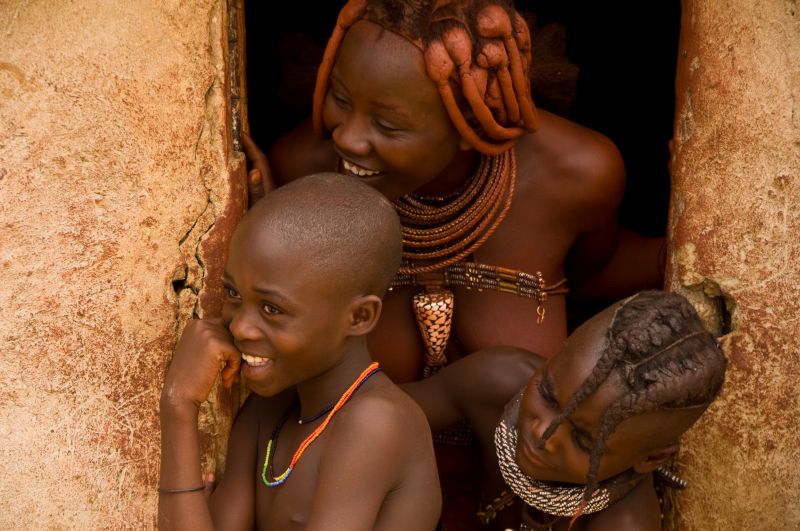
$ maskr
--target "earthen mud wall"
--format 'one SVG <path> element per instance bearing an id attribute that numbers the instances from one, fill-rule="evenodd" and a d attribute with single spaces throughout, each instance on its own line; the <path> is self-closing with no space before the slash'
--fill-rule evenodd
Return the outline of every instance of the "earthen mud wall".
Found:
<path id="1" fill-rule="evenodd" d="M 796 0 L 730 1 L 684 0 L 677 84 L 677 115 L 673 144 L 669 287 L 689 296 L 718 334 L 730 364 L 724 394 L 686 439 L 680 466 L 691 487 L 678 496 L 678 528 L 697 531 L 738 529 L 755 530 L 800 529 L 800 508 L 796 501 L 800 488 L 800 338 L 798 334 L 800 315 L 800 69 L 800 16 Z"/>
<path id="2" fill-rule="evenodd" d="M 230 85 L 228 4 L 211 0 L 134 0 L 123 2 L 48 0 L 0 0 L 0 438 L 2 442 L 0 527 L 12 529 L 150 528 L 154 527 L 159 446 L 157 407 L 163 374 L 181 325 L 193 315 L 215 310 L 226 237 L 243 210 L 242 159 L 232 148 Z M 800 306 L 800 183 L 800 21 L 795 0 L 731 1 L 684 0 L 678 79 L 678 103 L 672 165 L 673 182 L 667 286 L 689 296 L 721 339 L 731 364 L 724 395 L 685 440 L 680 466 L 691 487 L 677 497 L 679 529 L 792 529 L 800 527 L 800 511 L 793 501 L 800 490 L 800 439 L 798 310 Z M 201 416 L 208 470 L 221 467 L 230 402 L 219 395 Z"/>
<path id="3" fill-rule="evenodd" d="M 2 457 L 0 464 L 0 529 L 145 529 L 154 527 L 159 456 L 158 401 L 164 371 L 181 324 L 196 311 L 206 273 L 219 269 L 224 253 L 224 237 L 242 210 L 242 191 L 231 177 L 242 160 L 232 154 L 226 96 L 227 6 L 223 0 L 81 0 L 0 0 L 0 434 Z M 203 415 L 209 470 L 214 468 L 227 417 L 208 408 Z"/>

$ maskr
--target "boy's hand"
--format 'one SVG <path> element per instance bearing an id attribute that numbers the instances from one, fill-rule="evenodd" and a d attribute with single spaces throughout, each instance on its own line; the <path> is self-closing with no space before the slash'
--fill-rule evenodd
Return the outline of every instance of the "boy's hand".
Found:
<path id="1" fill-rule="evenodd" d="M 248 160 L 250 161 L 251 168 L 248 173 L 248 206 L 250 207 L 267 193 L 275 189 L 275 185 L 272 178 L 267 157 L 247 134 L 243 134 L 242 139 L 244 150 Z"/>
<path id="2" fill-rule="evenodd" d="M 214 319 L 198 319 L 190 321 L 186 326 L 176 348 L 175 354 L 167 374 L 162 394 L 162 410 L 165 406 L 181 410 L 190 409 L 195 411 L 208 396 L 220 372 L 224 388 L 230 388 L 238 376 L 241 360 L 241 354 L 236 347 L 227 328 L 219 318 Z"/>

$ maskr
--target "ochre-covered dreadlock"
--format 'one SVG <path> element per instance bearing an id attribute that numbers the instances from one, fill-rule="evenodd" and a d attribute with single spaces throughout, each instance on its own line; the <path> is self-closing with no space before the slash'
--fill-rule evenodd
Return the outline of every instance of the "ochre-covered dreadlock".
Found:
<path id="1" fill-rule="evenodd" d="M 486 155 L 497 155 L 509 149 L 525 131 L 534 132 L 538 127 L 538 116 L 532 100 L 528 72 L 531 62 L 531 42 L 528 25 L 508 0 L 350 0 L 341 11 L 318 72 L 313 101 L 313 125 L 318 134 L 325 135 L 322 107 L 338 52 L 347 30 L 359 20 L 368 20 L 402 36 L 420 49 L 424 56 L 428 77 L 435 83 L 452 122 L 459 133 L 473 148 Z M 470 121 L 459 106 L 454 87 L 459 89 L 474 118 Z"/>
<path id="2" fill-rule="evenodd" d="M 597 390 L 612 372 L 618 372 L 627 390 L 605 411 L 591 452 L 584 502 L 588 501 L 596 488 L 599 464 L 608 438 L 622 421 L 632 416 L 648 412 L 672 410 L 705 409 L 719 393 L 723 384 L 726 361 L 714 338 L 707 332 L 691 304 L 683 296 L 657 291 L 646 291 L 628 299 L 617 308 L 609 326 L 606 349 L 589 376 L 567 402 L 562 411 L 542 435 L 542 445 L 554 432 L 560 423 L 570 416 L 581 402 Z"/>

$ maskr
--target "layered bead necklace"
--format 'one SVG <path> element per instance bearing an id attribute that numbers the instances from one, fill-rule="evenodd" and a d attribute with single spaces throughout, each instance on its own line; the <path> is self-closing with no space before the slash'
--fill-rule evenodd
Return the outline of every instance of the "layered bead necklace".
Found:
<path id="1" fill-rule="evenodd" d="M 511 206 L 516 184 L 516 161 L 514 149 L 510 149 L 497 156 L 482 155 L 476 172 L 461 189 L 443 196 L 424 196 L 413 193 L 396 200 L 394 206 L 400 218 L 403 243 L 403 262 L 391 287 L 420 284 L 425 289 L 413 296 L 412 305 L 423 340 L 426 346 L 425 375 L 430 374 L 446 363 L 445 351 L 451 330 L 454 305 L 454 293 L 448 289 L 447 275 L 443 278 L 440 274 L 472 254 L 493 234 L 505 218 Z"/>
<path id="2" fill-rule="evenodd" d="M 511 149 L 497 156 L 482 156 L 477 170 L 463 188 L 445 196 L 424 196 L 414 193 L 406 195 L 395 201 L 394 206 L 400 218 L 402 227 L 404 265 L 398 270 L 402 274 L 414 274 L 440 270 L 461 260 L 473 253 L 493 234 L 506 216 L 510 208 L 516 184 L 516 161 L 514 150 Z"/>
<path id="3" fill-rule="evenodd" d="M 297 463 L 305 451 L 322 433 L 328 425 L 331 419 L 345 404 L 360 387 L 367 380 L 381 369 L 376 361 L 368 366 L 341 396 L 335 404 L 326 408 L 320 413 L 308 419 L 301 419 L 298 424 L 306 424 L 319 418 L 327 412 L 325 419 L 316 429 L 301 442 L 294 454 L 287 469 L 279 475 L 275 476 L 273 472 L 273 460 L 279 434 L 282 427 L 297 407 L 296 403 L 291 406 L 281 418 L 273 431 L 267 444 L 265 459 L 262 470 L 262 480 L 267 487 L 279 486 L 287 480 Z"/>
<path id="4" fill-rule="evenodd" d="M 517 425 L 522 394 L 520 392 L 506 408 L 500 422 L 496 427 L 494 440 L 498 464 L 505 482 L 517 496 L 530 506 L 547 515 L 561 517 L 574 517 L 578 514 L 586 515 L 603 510 L 625 496 L 645 478 L 645 474 L 640 474 L 631 469 L 599 483 L 588 501 L 584 499 L 586 486 L 563 486 L 537 480 L 525 474 L 516 462 L 517 442 Z M 686 488 L 686 482 L 676 476 L 664 467 L 659 467 L 655 472 L 671 487 L 681 489 Z"/>

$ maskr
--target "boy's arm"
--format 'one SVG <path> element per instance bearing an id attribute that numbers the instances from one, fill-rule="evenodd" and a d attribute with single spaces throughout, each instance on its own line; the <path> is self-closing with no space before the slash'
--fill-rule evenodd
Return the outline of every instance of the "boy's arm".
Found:
<path id="1" fill-rule="evenodd" d="M 382 524 L 381 529 L 434 529 L 440 513 L 441 499 L 431 436 L 423 416 L 415 406 L 405 398 L 379 396 L 361 400 L 357 407 L 340 413 L 320 460 L 318 482 L 306 531 L 358 531 L 375 529 L 377 516 L 387 504 L 398 504 L 408 508 L 412 503 L 400 503 L 403 498 L 412 496 L 415 501 L 413 511 L 399 511 L 398 505 L 383 512 L 392 520 Z M 420 527 L 419 523 L 427 519 L 430 526 Z"/>
<path id="2" fill-rule="evenodd" d="M 182 335 L 166 377 L 161 399 L 161 467 L 159 489 L 159 529 L 190 529 L 195 530 L 214 529 L 203 490 L 197 488 L 203 486 L 200 465 L 200 453 L 197 429 L 197 418 L 200 404 L 206 399 L 220 372 L 225 386 L 230 388 L 238 372 L 241 358 L 221 320 L 190 320 Z"/>
<path id="3" fill-rule="evenodd" d="M 253 474 L 256 469 L 259 417 L 260 411 L 259 404 L 260 398 L 251 394 L 239 412 L 232 428 L 228 444 L 225 472 L 208 501 L 215 529 L 236 530 L 251 530 L 255 528 L 255 492 L 253 484 Z"/>

